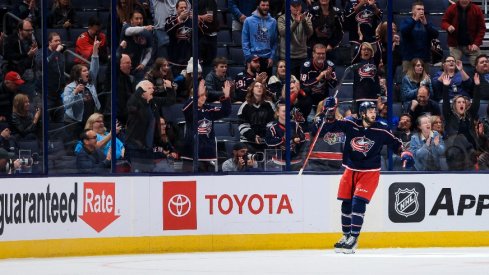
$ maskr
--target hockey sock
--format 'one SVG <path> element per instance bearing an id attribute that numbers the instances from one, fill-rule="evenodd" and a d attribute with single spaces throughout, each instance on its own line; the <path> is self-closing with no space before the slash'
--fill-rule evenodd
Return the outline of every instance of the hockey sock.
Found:
<path id="1" fill-rule="evenodd" d="M 341 214 L 342 230 L 344 235 L 348 235 L 351 233 L 352 215 L 352 202 L 349 200 L 343 200 L 342 203 L 341 208 L 342 216 Z"/>
<path id="2" fill-rule="evenodd" d="M 351 224 L 351 235 L 357 237 L 360 233 L 363 224 L 365 211 L 366 211 L 366 203 L 367 202 L 362 199 L 354 197 L 352 201 L 352 205 Z"/>

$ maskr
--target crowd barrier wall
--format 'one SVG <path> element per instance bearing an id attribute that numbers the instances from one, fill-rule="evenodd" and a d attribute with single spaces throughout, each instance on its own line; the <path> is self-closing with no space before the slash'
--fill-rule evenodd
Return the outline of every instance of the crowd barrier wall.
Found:
<path id="1" fill-rule="evenodd" d="M 336 198 L 338 183 L 341 175 L 289 175 L 167 176 L 11 178 L 0 179 L 0 258 L 66 256 L 135 253 L 295 249 L 330 249 L 340 236 L 340 203 Z M 368 206 L 360 244 L 361 248 L 406 247 L 489 246 L 489 189 L 486 175 L 466 174 L 382 174 L 376 194 Z"/>

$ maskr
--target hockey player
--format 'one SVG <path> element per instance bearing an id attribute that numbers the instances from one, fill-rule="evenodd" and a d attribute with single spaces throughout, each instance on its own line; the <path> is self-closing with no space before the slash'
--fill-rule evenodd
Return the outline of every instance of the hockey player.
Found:
<path id="1" fill-rule="evenodd" d="M 364 219 L 366 206 L 370 201 L 377 187 L 379 181 L 381 162 L 381 150 L 384 145 L 390 146 L 394 152 L 401 153 L 402 149 L 402 142 L 392 134 L 387 126 L 382 123 L 376 122 L 377 111 L 375 102 L 363 102 L 359 108 L 359 113 L 360 119 L 352 121 L 348 120 L 336 120 L 334 115 L 336 107 L 336 99 L 330 96 L 325 102 L 324 128 L 329 132 L 342 131 L 345 135 L 345 142 L 343 154 L 343 165 L 345 170 L 339 184 L 338 199 L 342 200 L 341 211 L 341 217 L 343 236 L 334 246 L 336 252 L 342 252 L 348 254 L 354 253 L 358 244 L 358 240 Z M 411 157 L 409 151 L 402 154 L 404 159 Z"/>

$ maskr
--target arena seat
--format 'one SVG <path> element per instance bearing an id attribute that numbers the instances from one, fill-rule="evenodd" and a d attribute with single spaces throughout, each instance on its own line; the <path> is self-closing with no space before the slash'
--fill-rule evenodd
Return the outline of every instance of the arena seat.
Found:
<path id="1" fill-rule="evenodd" d="M 243 65 L 245 64 L 245 60 L 243 52 L 243 49 L 240 47 L 229 47 L 230 61 L 233 63 L 231 64 Z"/>
<path id="2" fill-rule="evenodd" d="M 223 120 L 217 120 L 219 121 L 214 121 L 214 128 L 215 134 L 218 139 L 218 140 L 225 139 L 232 139 L 232 132 L 231 123 L 228 122 Z"/>
<path id="3" fill-rule="evenodd" d="M 167 121 L 171 122 L 176 123 L 180 121 L 185 120 L 184 117 L 183 110 L 182 112 L 183 103 L 178 103 L 168 106 L 164 106 L 161 108 L 161 112 Z"/>
<path id="4" fill-rule="evenodd" d="M 228 72 L 227 72 L 229 77 L 233 79 L 235 78 L 235 76 L 241 72 L 243 72 L 245 68 L 244 66 L 239 64 L 240 65 L 234 65 L 230 64 L 232 65 L 228 66 Z"/>
<path id="5" fill-rule="evenodd" d="M 220 30 L 217 35 L 218 46 L 219 45 L 226 45 L 232 42 L 231 34 L 229 30 L 225 29 L 226 30 Z"/>

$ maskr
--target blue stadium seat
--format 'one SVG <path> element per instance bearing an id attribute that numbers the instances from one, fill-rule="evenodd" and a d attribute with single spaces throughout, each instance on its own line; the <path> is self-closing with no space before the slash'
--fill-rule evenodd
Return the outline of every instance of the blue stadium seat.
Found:
<path id="1" fill-rule="evenodd" d="M 242 32 L 240 31 L 232 31 L 232 41 L 237 45 L 241 45 L 242 43 Z"/>
<path id="2" fill-rule="evenodd" d="M 394 15 L 394 16 L 393 20 L 396 25 L 397 25 L 398 29 L 400 29 L 400 26 L 401 22 L 408 18 L 409 18 L 413 17 L 409 14 L 403 14 L 401 15 L 397 14 L 399 15 Z M 398 2 L 400 2 L 399 0 Z"/>
<path id="3" fill-rule="evenodd" d="M 218 9 L 217 16 L 217 20 L 219 21 L 220 25 L 220 29 L 226 29 L 230 30 L 231 28 L 231 21 L 228 20 L 227 16 L 228 12 L 224 11 Z"/>
<path id="4" fill-rule="evenodd" d="M 217 0 L 217 9 L 222 10 L 227 10 L 228 5 L 227 0 Z"/>
<path id="5" fill-rule="evenodd" d="M 401 102 L 393 102 L 393 115 L 395 116 L 399 116 L 403 113 L 402 104 Z"/>
<path id="6" fill-rule="evenodd" d="M 86 10 L 91 9 L 96 9 L 103 8 L 108 9 L 110 6 L 110 1 L 104 0 L 73 0 L 72 2 L 72 6 Z"/>
<path id="7" fill-rule="evenodd" d="M 236 75 L 243 71 L 244 71 L 245 67 L 242 65 L 236 66 L 230 65 L 232 66 L 228 66 L 228 72 L 227 72 L 229 77 L 233 79 L 234 79 Z"/>
<path id="8" fill-rule="evenodd" d="M 446 9 L 448 4 L 443 3 L 448 1 L 432 0 L 426 0 L 424 1 L 423 1 L 425 9 L 425 12 L 432 14 L 433 13 L 444 13 Z"/>
<path id="9" fill-rule="evenodd" d="M 441 30 L 441 23 L 443 15 L 444 14 L 430 14 L 428 17 L 429 23 L 430 21 L 433 25 L 435 29 L 440 30 Z"/>
<path id="10" fill-rule="evenodd" d="M 161 108 L 161 112 L 165 119 L 170 122 L 177 123 L 185 120 L 184 115 L 182 110 L 183 104 L 184 103 L 177 103 L 170 106 L 165 106 Z"/>
<path id="11" fill-rule="evenodd" d="M 17 141 L 17 148 L 20 150 L 30 150 L 32 154 L 33 153 L 40 153 L 41 151 L 38 140 L 31 140 L 27 141 Z"/>
<path id="12" fill-rule="evenodd" d="M 228 58 L 228 51 L 227 46 L 218 46 L 217 49 L 217 57 L 224 57 Z"/>
<path id="13" fill-rule="evenodd" d="M 107 65 L 100 65 L 99 68 L 99 70 L 97 78 L 97 83 L 105 83 L 103 82 L 108 81 L 107 77 L 107 73 L 108 67 Z M 99 91 L 99 93 L 101 92 L 103 91 Z"/>
<path id="14" fill-rule="evenodd" d="M 226 121 L 221 120 L 217 121 L 214 121 L 214 129 L 216 136 L 218 140 L 226 139 L 230 139 L 232 136 L 232 132 L 231 123 L 230 123 Z"/>
<path id="15" fill-rule="evenodd" d="M 412 1 L 407 1 L 403 0 L 405 1 L 392 1 L 393 3 L 393 12 L 396 13 L 407 13 L 411 12 L 412 6 Z"/>
<path id="16" fill-rule="evenodd" d="M 243 65 L 245 64 L 245 60 L 243 52 L 243 49 L 240 47 L 228 47 L 229 51 L 230 57 L 229 55 L 232 64 Z"/>
<path id="17" fill-rule="evenodd" d="M 75 44 L 77 39 L 83 32 L 87 31 L 87 28 L 73 28 L 68 31 L 68 39 L 71 39 L 71 43 L 72 42 L 74 46 Z"/>
<path id="18" fill-rule="evenodd" d="M 226 45 L 232 42 L 231 34 L 229 30 L 225 29 L 224 30 L 220 30 L 217 35 L 217 37 L 218 45 Z"/>
<path id="19" fill-rule="evenodd" d="M 489 119 L 489 117 L 487 112 L 488 110 L 487 111 L 488 105 L 489 105 L 487 101 L 483 102 L 481 102 L 480 107 L 478 111 L 479 117 L 484 117 L 488 119 Z"/>
<path id="20" fill-rule="evenodd" d="M 439 35 L 438 38 L 440 42 L 440 46 L 443 48 L 441 49 L 448 50 L 448 46 L 447 41 L 448 33 L 445 31 L 439 31 Z"/>
<path id="21" fill-rule="evenodd" d="M 376 3 L 376 4 L 385 14 L 387 11 L 387 0 L 377 0 Z M 392 1 L 395 2 L 399 2 L 397 1 Z"/>
<path id="22" fill-rule="evenodd" d="M 102 29 L 107 29 L 108 25 L 107 27 L 108 22 L 110 22 L 110 12 L 108 11 L 100 11 L 99 9 L 98 14 L 98 18 L 99 18 L 102 25 Z"/>
<path id="23" fill-rule="evenodd" d="M 344 82 L 342 86 L 339 91 L 337 96 L 340 101 L 348 100 L 352 100 L 353 96 L 353 83 L 349 82 Z"/>
<path id="24" fill-rule="evenodd" d="M 88 25 L 89 19 L 92 17 L 99 18 L 102 24 L 103 21 L 99 16 L 97 11 L 95 10 L 89 10 L 87 11 L 81 11 L 77 12 L 77 16 L 78 22 L 81 27 L 87 27 Z"/>

